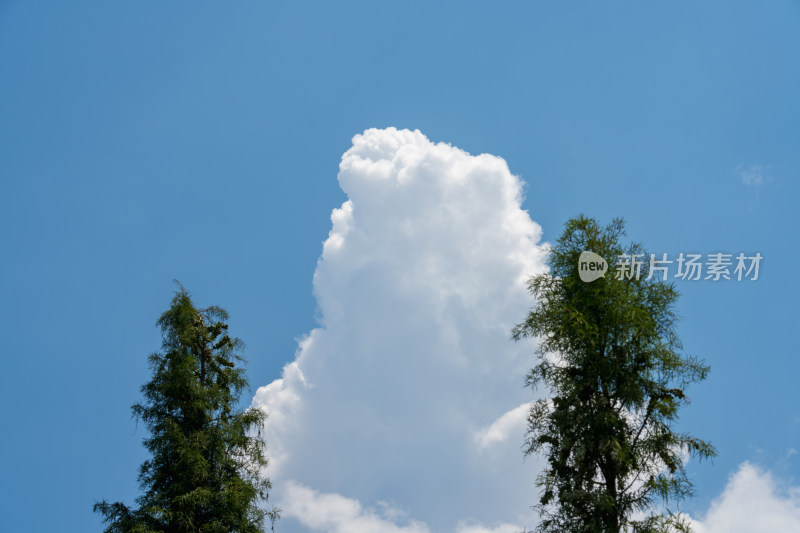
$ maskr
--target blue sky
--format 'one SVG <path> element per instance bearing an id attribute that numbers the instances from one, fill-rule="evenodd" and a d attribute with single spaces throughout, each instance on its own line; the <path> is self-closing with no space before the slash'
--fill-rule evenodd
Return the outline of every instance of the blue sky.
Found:
<path id="1" fill-rule="evenodd" d="M 796 216 L 800 162 L 800 5 L 795 2 L 581 2 L 568 7 L 554 3 L 432 4 L 213 2 L 4 2 L 0 6 L 0 224 L 4 386 L 0 390 L 4 428 L 0 512 L 9 531 L 100 530 L 90 505 L 97 499 L 132 501 L 136 494 L 136 470 L 145 456 L 130 410 L 148 376 L 145 357 L 161 345 L 154 321 L 168 304 L 177 277 L 201 305 L 218 304 L 230 310 L 232 330 L 245 341 L 253 391 L 281 377 L 283 366 L 296 360 L 297 341 L 322 324 L 325 305 L 315 298 L 312 284 L 331 225 L 331 212 L 362 191 L 357 181 L 345 192 L 336 178 L 353 136 L 371 128 L 419 129 L 430 141 L 449 143 L 471 154 L 493 153 L 524 181 L 525 202 L 500 209 L 524 209 L 541 229 L 541 241 L 554 241 L 567 218 L 583 212 L 604 221 L 623 215 L 631 236 L 655 252 L 759 252 L 765 257 L 758 282 L 679 282 L 680 332 L 688 352 L 704 357 L 712 367 L 710 380 L 694 388 L 679 425 L 715 443 L 721 455 L 712 464 L 690 465 L 699 495 L 681 507 L 702 519 L 736 472 L 771 480 L 776 496 L 794 512 L 781 488 L 798 485 L 799 421 L 794 299 L 799 292 Z M 293 494 L 311 490 L 357 499 L 366 510 L 387 499 L 414 519 L 415 506 L 403 499 L 413 488 L 399 485 L 369 501 L 368 483 L 312 486 L 308 472 Z M 446 531 L 451 517 L 420 508 L 432 531 Z M 325 531 L 289 517 L 279 526 L 285 531 Z M 316 289 L 347 287 L 335 267 Z M 487 517 L 484 526 L 517 520 Z"/>

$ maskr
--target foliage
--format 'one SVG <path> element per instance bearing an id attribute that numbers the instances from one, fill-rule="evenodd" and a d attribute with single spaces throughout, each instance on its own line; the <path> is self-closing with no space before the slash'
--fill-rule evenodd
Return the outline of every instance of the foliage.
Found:
<path id="1" fill-rule="evenodd" d="M 656 275 L 649 279 L 649 261 L 645 258 L 640 277 L 616 276 L 613 270 L 591 283 L 580 280 L 577 265 L 582 251 L 594 251 L 612 265 L 621 254 L 645 254 L 640 244 L 621 244 L 625 231 L 621 218 L 602 228 L 595 220 L 581 216 L 569 221 L 548 258 L 552 273 L 531 278 L 528 287 L 538 303 L 523 322 L 514 328 L 513 338 L 538 337 L 538 363 L 528 374 L 526 384 L 532 387 L 544 387 L 549 396 L 531 404 L 525 454 L 544 453 L 548 464 L 536 482 L 543 489 L 538 508 L 542 518 L 538 532 L 640 532 L 689 531 L 689 527 L 680 514 L 663 510 L 666 503 L 693 495 L 693 488 L 684 468 L 689 457 L 710 458 L 717 454 L 709 443 L 672 429 L 681 406 L 689 402 L 684 390 L 691 383 L 704 380 L 710 369 L 702 361 L 682 354 L 682 346 L 675 329 L 677 317 L 673 309 L 678 294 L 673 285 Z"/>
<path id="2" fill-rule="evenodd" d="M 227 313 L 218 307 L 196 308 L 184 288 L 180 287 L 173 298 L 171 307 L 156 322 L 162 331 L 162 352 L 150 355 L 149 364 L 153 372 L 152 379 L 141 388 L 145 401 L 132 407 L 133 414 L 147 426 L 150 435 L 143 441 L 151 456 L 140 466 L 139 483 L 143 493 L 137 498 L 138 508 L 132 509 L 121 503 L 98 502 L 93 509 L 102 514 L 107 533 L 176 533 L 191 532 L 214 533 L 251 533 L 263 531 L 266 512 L 258 503 L 267 499 L 270 482 L 261 475 L 267 464 L 261 430 L 266 416 L 263 411 L 252 408 L 244 410 L 236 408 L 240 395 L 248 386 L 244 369 L 236 367 L 243 342 L 228 335 Z"/>

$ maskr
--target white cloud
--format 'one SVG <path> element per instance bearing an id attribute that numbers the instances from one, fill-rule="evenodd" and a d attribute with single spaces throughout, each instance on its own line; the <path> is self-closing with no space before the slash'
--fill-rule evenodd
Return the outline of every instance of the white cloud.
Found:
<path id="1" fill-rule="evenodd" d="M 282 510 L 286 516 L 294 517 L 301 524 L 313 530 L 339 533 L 432 533 L 426 524 L 408 519 L 405 512 L 383 501 L 379 501 L 375 508 L 365 508 L 356 500 L 344 497 L 338 494 L 324 494 L 292 481 L 286 483 L 284 498 L 286 502 Z M 505 523 L 492 527 L 486 527 L 482 525 L 459 523 L 455 533 L 521 533 L 520 526 Z"/>
<path id="2" fill-rule="evenodd" d="M 308 385 L 296 361 L 285 366 L 282 373 L 284 377 L 258 389 L 254 404 L 259 406 L 268 413 L 269 427 L 279 427 L 282 431 L 270 433 L 270 465 L 273 472 L 277 473 L 281 464 L 286 460 L 289 449 L 289 443 L 299 429 L 301 418 L 299 410 L 302 392 Z M 308 337 L 300 341 L 300 353 L 310 345 L 312 339 Z"/>
<path id="3" fill-rule="evenodd" d="M 457 533 L 521 533 L 526 528 L 520 529 L 518 525 L 505 523 L 494 527 L 486 527 L 479 525 L 462 525 L 458 528 Z"/>
<path id="4" fill-rule="evenodd" d="M 515 408 L 505 413 L 491 424 L 481 429 L 474 434 L 475 439 L 479 447 L 486 448 L 493 444 L 505 441 L 510 437 L 520 439 L 525 431 L 527 418 L 530 408 L 530 403 L 526 402 Z"/>
<path id="5" fill-rule="evenodd" d="M 449 145 L 432 143 L 420 133 L 390 128 L 357 135 L 340 163 L 339 181 L 349 200 L 331 214 L 332 228 L 313 278 L 322 323 L 299 342 L 295 361 L 285 367 L 281 378 L 259 389 L 253 402 L 269 412 L 267 428 L 275 500 L 284 510 L 285 527 L 291 531 L 343 533 L 516 533 L 538 521 L 530 508 L 539 494 L 533 482 L 539 467 L 536 457 L 522 463 L 521 450 L 530 392 L 522 387 L 524 375 L 533 363 L 532 345 L 511 343 L 510 327 L 523 318 L 531 303 L 523 285 L 528 276 L 545 271 L 539 228 L 521 208 L 521 184 L 502 159 L 488 155 L 473 156 Z M 746 463 L 732 476 L 723 494 L 714 502 L 704 518 L 693 522 L 697 533 L 800 531 L 800 488 L 782 490 L 773 476 Z M 770 179 L 759 166 L 740 170 L 744 185 L 759 186 Z"/>
<path id="6" fill-rule="evenodd" d="M 281 379 L 259 389 L 253 402 L 268 411 L 267 433 L 274 493 L 294 531 L 418 531 L 505 532 L 535 522 L 530 507 L 536 500 L 537 459 L 523 461 L 521 450 L 525 422 L 516 430 L 522 405 L 533 398 L 523 386 L 525 374 L 534 361 L 532 343 L 514 343 L 509 339 L 512 326 L 523 319 L 532 302 L 523 285 L 528 276 L 545 271 L 541 231 L 522 208 L 522 183 L 500 158 L 485 154 L 474 156 L 444 143 L 434 144 L 419 132 L 391 128 L 358 134 L 340 162 L 339 183 L 349 199 L 331 214 L 332 226 L 313 279 L 321 317 L 320 325 L 301 342 L 294 362 L 285 368 Z M 486 428 L 483 447 L 476 445 L 475 428 Z"/>
<path id="7" fill-rule="evenodd" d="M 286 502 L 283 510 L 287 516 L 295 517 L 300 523 L 314 530 L 336 533 L 431 533 L 426 525 L 414 521 L 402 526 L 396 525 L 395 521 L 399 518 L 396 511 L 382 512 L 372 509 L 364 509 L 358 501 L 335 494 L 323 494 L 289 480 L 286 486 L 284 498 Z"/>
<path id="8" fill-rule="evenodd" d="M 774 178 L 767 174 L 768 170 L 760 165 L 752 165 L 745 167 L 741 165 L 737 166 L 743 185 L 755 187 L 763 185 L 764 183 L 771 182 Z"/>
<path id="9" fill-rule="evenodd" d="M 712 504 L 704 519 L 693 523 L 696 533 L 766 533 L 800 531 L 800 487 L 791 487 L 783 490 L 773 475 L 748 463 L 744 463 L 730 479 L 723 493 Z"/>

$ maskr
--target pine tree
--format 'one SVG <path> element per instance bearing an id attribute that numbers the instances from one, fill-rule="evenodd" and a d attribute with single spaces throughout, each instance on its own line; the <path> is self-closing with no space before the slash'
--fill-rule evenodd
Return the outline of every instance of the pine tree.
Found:
<path id="1" fill-rule="evenodd" d="M 240 395 L 248 386 L 244 369 L 237 367 L 243 342 L 228 335 L 228 314 L 219 307 L 196 308 L 182 285 L 174 296 L 171 306 L 158 320 L 163 340 L 162 351 L 149 356 L 152 379 L 141 388 L 145 402 L 132 406 L 133 414 L 149 429 L 149 436 L 143 441 L 151 456 L 140 467 L 139 482 L 142 493 L 137 499 L 138 508 L 133 509 L 121 503 L 97 502 L 93 510 L 102 514 L 106 533 L 251 533 L 263 531 L 267 512 L 259 505 L 267 500 L 270 481 L 261 475 L 267 463 L 261 432 L 266 415 L 259 409 L 240 410 L 237 406 Z"/>
<path id="2" fill-rule="evenodd" d="M 647 257 L 639 244 L 623 245 L 624 221 L 617 219 L 603 229 L 595 220 L 581 216 L 569 221 L 549 256 L 550 274 L 531 277 L 528 286 L 537 303 L 524 322 L 514 328 L 513 338 L 538 337 L 538 363 L 527 376 L 527 386 L 542 387 L 550 394 L 531 405 L 525 454 L 544 453 L 548 463 L 536 482 L 541 488 L 539 532 L 638 532 L 689 531 L 689 526 L 679 513 L 668 512 L 663 504 L 693 495 L 693 487 L 684 470 L 689 456 L 705 459 L 717 455 L 713 445 L 687 434 L 672 430 L 680 407 L 689 402 L 684 389 L 690 384 L 705 379 L 710 368 L 698 359 L 684 355 L 675 328 L 677 318 L 673 308 L 678 295 L 672 283 L 649 275 L 649 260 L 644 260 L 638 277 L 631 271 L 619 277 L 612 271 L 592 282 L 581 281 L 578 270 L 581 251 L 593 251 L 612 265 L 620 255 Z"/>

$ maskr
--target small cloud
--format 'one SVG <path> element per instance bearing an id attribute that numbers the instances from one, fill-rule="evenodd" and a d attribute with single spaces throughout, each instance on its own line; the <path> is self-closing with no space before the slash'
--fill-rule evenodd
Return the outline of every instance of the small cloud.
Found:
<path id="1" fill-rule="evenodd" d="M 486 448 L 492 444 L 504 441 L 510 436 L 517 437 L 519 441 L 524 431 L 525 423 L 530 407 L 530 403 L 525 403 L 505 413 L 492 423 L 486 427 L 482 428 L 474 434 L 475 441 L 481 449 Z"/>
<path id="2" fill-rule="evenodd" d="M 769 168 L 758 165 L 752 165 L 745 167 L 740 164 L 737 168 L 743 184 L 747 186 L 757 187 L 774 180 L 773 176 L 768 174 Z"/>

